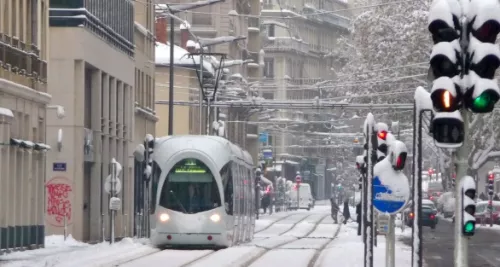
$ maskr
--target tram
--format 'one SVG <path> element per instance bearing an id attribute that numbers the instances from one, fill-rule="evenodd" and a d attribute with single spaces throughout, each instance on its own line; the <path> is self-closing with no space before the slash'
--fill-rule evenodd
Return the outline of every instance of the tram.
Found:
<path id="1" fill-rule="evenodd" d="M 249 153 L 225 139 L 217 136 L 170 136 L 156 139 L 153 152 L 151 156 L 153 160 L 151 217 L 150 222 L 152 244 L 159 247 L 187 246 L 225 248 L 252 240 L 255 226 L 255 194 L 253 168 L 253 160 Z"/>

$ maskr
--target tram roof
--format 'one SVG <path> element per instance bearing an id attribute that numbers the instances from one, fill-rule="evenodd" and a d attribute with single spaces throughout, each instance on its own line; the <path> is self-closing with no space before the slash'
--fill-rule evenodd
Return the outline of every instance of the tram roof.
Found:
<path id="1" fill-rule="evenodd" d="M 232 143 L 228 140 L 224 138 L 216 136 L 194 135 L 181 135 L 179 136 L 168 136 L 156 138 L 154 157 L 159 157 L 164 158 L 167 160 L 175 154 L 181 151 L 188 149 L 198 151 L 205 154 L 211 158 L 216 164 L 220 168 L 235 157 L 239 158 L 247 164 L 253 167 L 253 161 L 249 153 L 238 146 Z M 160 149 L 164 146 L 168 146 L 168 149 Z"/>

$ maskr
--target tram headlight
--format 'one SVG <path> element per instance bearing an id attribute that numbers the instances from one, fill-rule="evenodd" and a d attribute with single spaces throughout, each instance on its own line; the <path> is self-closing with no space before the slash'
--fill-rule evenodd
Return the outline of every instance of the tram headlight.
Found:
<path id="1" fill-rule="evenodd" d="M 165 213 L 161 213 L 163 214 L 160 214 L 159 218 L 161 222 L 165 222 L 169 220 L 169 215 Z"/>
<path id="2" fill-rule="evenodd" d="M 213 222 L 217 222 L 220 221 L 220 215 L 216 214 L 213 214 L 210 218 Z"/>

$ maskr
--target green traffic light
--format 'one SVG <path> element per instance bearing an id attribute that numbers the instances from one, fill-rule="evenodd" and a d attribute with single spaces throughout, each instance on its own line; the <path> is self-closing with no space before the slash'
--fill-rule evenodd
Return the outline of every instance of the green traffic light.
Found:
<path id="1" fill-rule="evenodd" d="M 467 222 L 464 226 L 464 234 L 473 234 L 475 229 L 475 224 L 472 222 Z"/>
<path id="2" fill-rule="evenodd" d="M 491 103 L 491 99 L 489 94 L 483 94 L 476 98 L 475 97 L 473 104 L 476 109 L 480 109 L 481 110 L 486 109 L 487 106 Z"/>
<path id="3" fill-rule="evenodd" d="M 473 98 L 472 105 L 472 111 L 475 112 L 481 113 L 490 112 L 493 110 L 495 104 L 498 100 L 498 96 L 496 92 L 489 90 L 491 91 L 486 91 L 474 99 Z"/>

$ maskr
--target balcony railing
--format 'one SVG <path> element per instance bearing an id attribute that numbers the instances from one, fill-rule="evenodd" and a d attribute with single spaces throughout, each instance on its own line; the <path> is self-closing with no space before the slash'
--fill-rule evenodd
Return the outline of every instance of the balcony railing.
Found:
<path id="1" fill-rule="evenodd" d="M 309 44 L 297 40 L 292 38 L 286 37 L 274 37 L 274 38 L 268 41 L 264 46 L 265 50 L 277 51 L 281 51 L 292 50 L 303 53 L 308 53 L 309 51 Z"/>
<path id="2" fill-rule="evenodd" d="M 301 13 L 305 15 L 308 19 L 319 20 L 344 29 L 347 30 L 350 28 L 350 19 L 336 14 L 330 13 L 323 13 L 319 12 L 320 10 L 315 9 L 306 7 Z"/>
<path id="3" fill-rule="evenodd" d="M 4 34 L 0 34 L 0 67 L 6 70 L 18 75 L 32 78 L 36 82 L 47 83 L 47 64 L 45 61 L 41 61 L 39 56 L 40 52 L 38 48 L 34 45 L 29 45 L 15 38 L 13 38 Z"/>

